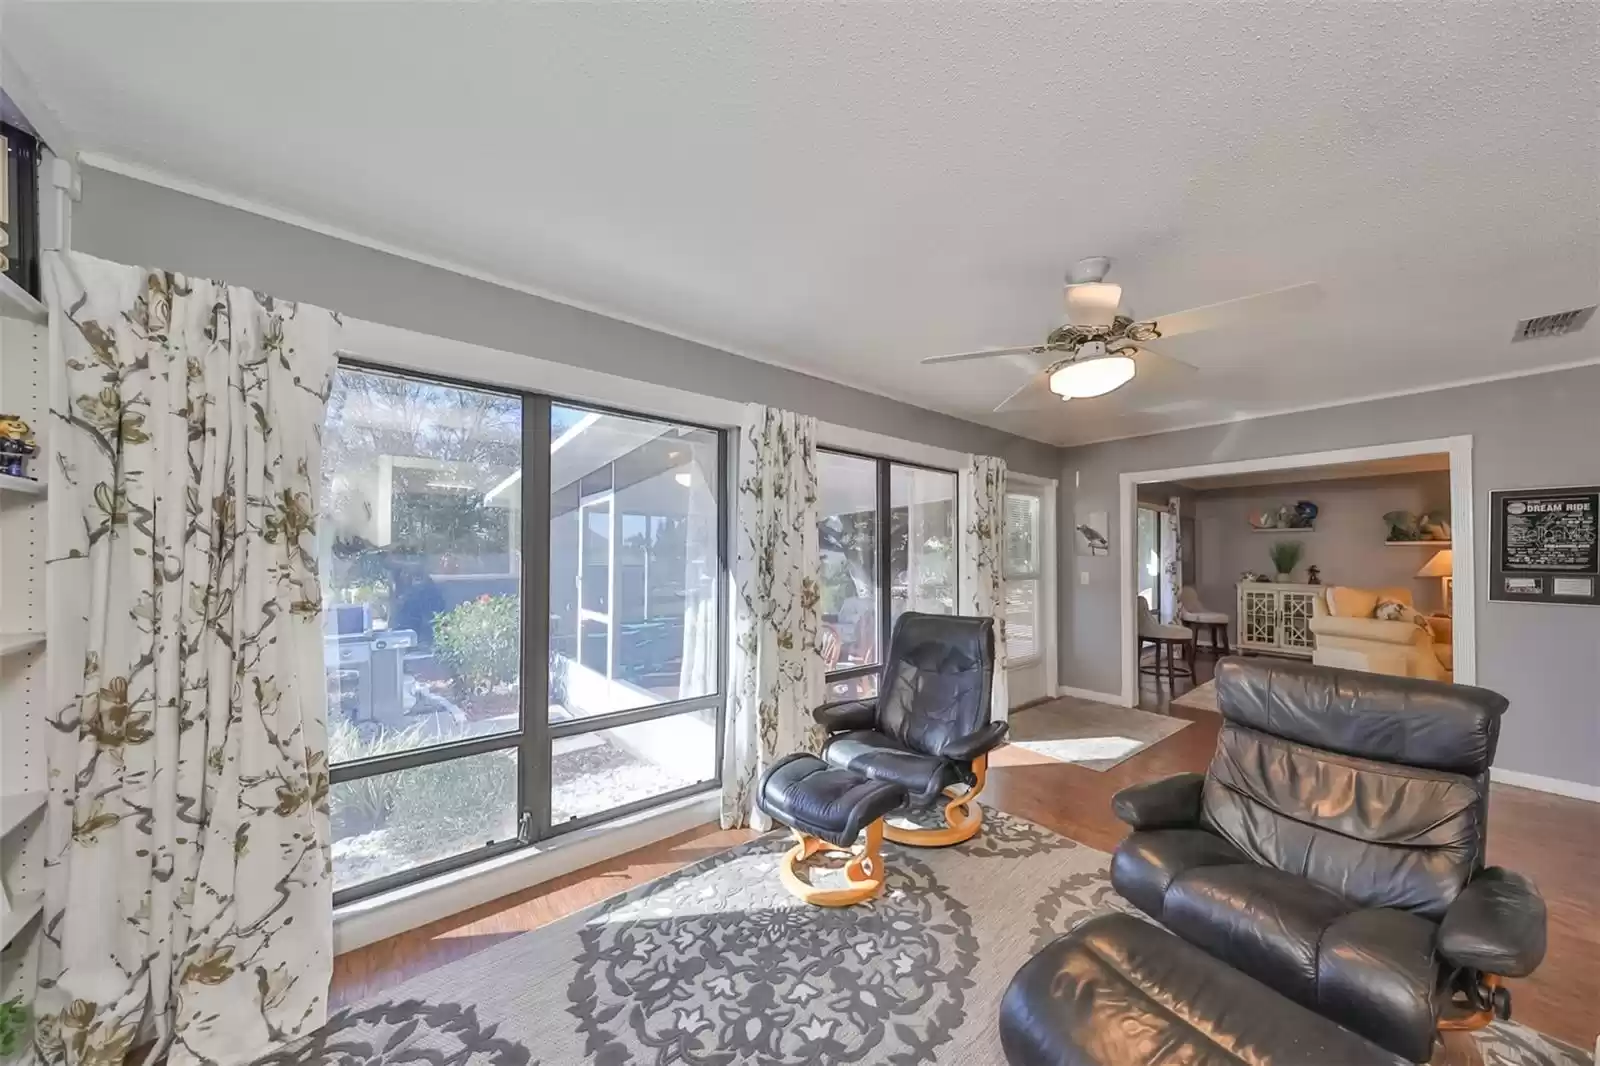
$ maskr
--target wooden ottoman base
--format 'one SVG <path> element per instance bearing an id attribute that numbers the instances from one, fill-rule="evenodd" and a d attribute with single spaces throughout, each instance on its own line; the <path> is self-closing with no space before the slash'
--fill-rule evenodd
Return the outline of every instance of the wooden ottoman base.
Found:
<path id="1" fill-rule="evenodd" d="M 959 844 L 976 836 L 981 831 L 983 812 L 975 797 L 983 790 L 986 780 L 987 754 L 973 761 L 974 784 L 961 793 L 948 788 L 944 794 L 949 801 L 944 808 L 946 825 L 942 828 L 918 828 L 887 825 L 884 834 L 893 842 L 914 847 L 944 847 Z"/>
<path id="2" fill-rule="evenodd" d="M 789 892 L 808 904 L 827 907 L 842 907 L 854 905 L 875 897 L 882 891 L 886 874 L 880 848 L 884 834 L 884 821 L 880 818 L 868 824 L 863 834 L 863 840 L 845 867 L 848 887 L 828 888 L 814 886 L 799 876 L 795 867 L 811 856 L 821 852 L 845 850 L 797 829 L 793 830 L 796 843 L 782 858 L 779 865 L 780 879 Z"/>

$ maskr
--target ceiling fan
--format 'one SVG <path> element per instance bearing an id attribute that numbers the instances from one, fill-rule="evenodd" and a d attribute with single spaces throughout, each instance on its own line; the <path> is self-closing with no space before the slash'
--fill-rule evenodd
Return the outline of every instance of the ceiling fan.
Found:
<path id="1" fill-rule="evenodd" d="M 1140 363 L 1155 360 L 1193 371 L 1194 366 L 1150 348 L 1149 342 L 1203 330 L 1229 326 L 1263 316 L 1306 308 L 1320 300 L 1323 292 L 1317 283 L 1306 283 L 1139 321 L 1119 312 L 1122 286 L 1104 281 L 1113 261 L 1105 256 L 1081 259 L 1069 273 L 1064 291 L 1066 312 L 1064 323 L 1048 334 L 1043 343 L 924 358 L 922 364 L 937 364 L 1014 355 L 1033 355 L 1047 358 L 1030 380 L 993 409 L 998 412 L 1034 409 L 1074 399 L 1100 396 L 1121 387 L 1133 379 Z"/>

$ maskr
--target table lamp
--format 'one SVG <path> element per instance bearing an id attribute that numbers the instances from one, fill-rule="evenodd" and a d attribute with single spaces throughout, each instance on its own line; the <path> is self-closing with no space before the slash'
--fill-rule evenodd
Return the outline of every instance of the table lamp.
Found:
<path id="1" fill-rule="evenodd" d="M 1443 611 L 1447 616 L 1452 612 L 1452 596 L 1453 558 L 1451 549 L 1443 549 L 1434 554 L 1415 576 L 1421 578 L 1441 578 Z"/>

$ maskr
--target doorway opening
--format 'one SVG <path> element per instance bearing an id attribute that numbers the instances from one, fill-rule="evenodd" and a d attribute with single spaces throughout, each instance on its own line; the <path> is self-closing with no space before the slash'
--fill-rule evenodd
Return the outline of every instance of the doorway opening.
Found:
<path id="1" fill-rule="evenodd" d="M 1236 653 L 1289 656 L 1339 666 L 1474 684 L 1476 677 L 1470 436 L 1447 438 L 1124 473 L 1120 477 L 1121 704 L 1132 707 L 1140 703 L 1138 602 L 1142 596 L 1159 623 L 1186 625 L 1186 615 L 1199 610 L 1228 618 L 1224 641 L 1212 626 L 1192 626 L 1199 652 L 1230 647 Z M 1384 651 L 1334 634 L 1317 616 L 1326 614 L 1328 586 L 1380 592 L 1414 610 L 1431 634 L 1396 663 Z"/>

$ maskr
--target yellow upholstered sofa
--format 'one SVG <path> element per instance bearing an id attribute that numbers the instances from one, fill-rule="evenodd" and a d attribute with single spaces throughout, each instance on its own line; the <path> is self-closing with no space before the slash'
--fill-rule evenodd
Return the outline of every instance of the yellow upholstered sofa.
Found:
<path id="1" fill-rule="evenodd" d="M 1448 682 L 1453 681 L 1452 633 L 1449 619 L 1438 616 L 1429 617 L 1425 628 L 1411 620 L 1389 621 L 1372 616 L 1377 603 L 1388 600 L 1413 607 L 1412 593 L 1403 587 L 1367 590 L 1331 585 L 1314 599 L 1310 628 L 1315 638 L 1314 664 Z"/>

